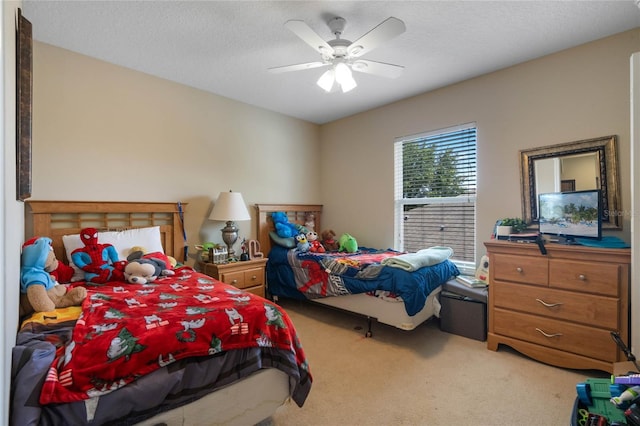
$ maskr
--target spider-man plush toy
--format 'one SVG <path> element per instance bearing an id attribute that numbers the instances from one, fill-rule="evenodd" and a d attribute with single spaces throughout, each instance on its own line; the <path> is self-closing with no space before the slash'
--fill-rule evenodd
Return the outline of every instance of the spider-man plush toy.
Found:
<path id="1" fill-rule="evenodd" d="M 80 233 L 80 237 L 85 247 L 74 250 L 71 255 L 72 260 L 74 264 L 85 272 L 85 281 L 102 284 L 111 281 L 124 281 L 124 268 L 127 262 L 125 261 L 120 261 L 117 251 L 111 244 L 102 244 L 98 243 L 98 231 L 94 228 L 83 228 Z"/>

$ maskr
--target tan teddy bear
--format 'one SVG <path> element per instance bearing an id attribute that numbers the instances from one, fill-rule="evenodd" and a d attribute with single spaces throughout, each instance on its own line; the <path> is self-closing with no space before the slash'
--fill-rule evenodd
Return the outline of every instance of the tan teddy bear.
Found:
<path id="1" fill-rule="evenodd" d="M 21 275 L 21 292 L 19 314 L 23 316 L 34 312 L 47 312 L 52 310 L 81 304 L 87 294 L 85 287 L 76 287 L 69 290 L 67 286 L 59 284 L 50 273 L 58 269 L 59 263 L 51 245 L 52 239 L 45 237 L 35 237 L 23 244 Z"/>

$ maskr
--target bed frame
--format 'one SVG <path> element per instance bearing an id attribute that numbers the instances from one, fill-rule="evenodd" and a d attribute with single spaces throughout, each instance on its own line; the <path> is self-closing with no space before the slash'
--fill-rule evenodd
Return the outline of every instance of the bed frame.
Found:
<path id="1" fill-rule="evenodd" d="M 403 330 L 412 330 L 425 321 L 439 315 L 440 307 L 438 296 L 440 292 L 440 286 L 428 296 L 424 308 L 412 317 L 407 314 L 403 303 L 386 301 L 379 298 L 363 294 L 354 294 L 345 296 L 309 299 L 312 302 L 362 316 L 366 318 L 368 327 L 366 334 L 367 338 L 372 336 L 372 321 L 390 325 Z M 269 236 L 270 232 L 274 230 L 274 225 L 270 214 L 277 211 L 285 212 L 290 222 L 303 225 L 308 214 L 313 213 L 315 217 L 315 231 L 319 233 L 323 230 L 321 226 L 322 220 L 322 205 L 292 204 L 256 204 L 257 218 L 257 235 L 263 254 L 267 256 L 272 246 L 272 242 Z M 267 274 L 267 292 L 270 278 Z"/>
<path id="2" fill-rule="evenodd" d="M 102 231 L 119 231 L 130 229 L 156 226 L 160 227 L 161 240 L 166 254 L 173 257 L 179 262 L 184 262 L 184 242 L 183 226 L 180 216 L 179 203 L 149 202 L 112 202 L 60 201 L 42 201 L 28 200 L 26 204 L 26 236 L 47 236 L 53 240 L 53 247 L 57 258 L 69 263 L 63 246 L 62 236 L 66 235 L 79 234 L 81 229 L 88 227 L 92 227 Z M 182 210 L 186 209 L 186 204 L 182 204 Z"/>
<path id="3" fill-rule="evenodd" d="M 179 203 L 152 202 L 46 201 L 27 200 L 25 212 L 26 218 L 25 240 L 34 236 L 46 236 L 52 239 L 54 250 L 58 259 L 63 259 L 68 263 L 62 240 L 63 235 L 78 234 L 83 227 L 93 227 L 102 231 L 116 231 L 153 226 L 159 226 L 165 254 L 172 256 L 180 262 L 184 262 L 184 237 Z M 140 425 L 158 425 L 209 424 L 214 418 L 218 424 L 255 424 L 269 417 L 282 405 L 289 400 L 289 377 L 283 372 L 276 369 L 263 369 L 244 379 L 216 391 L 187 405 L 160 414 L 144 421 Z M 187 205 L 181 204 L 183 212 Z"/>

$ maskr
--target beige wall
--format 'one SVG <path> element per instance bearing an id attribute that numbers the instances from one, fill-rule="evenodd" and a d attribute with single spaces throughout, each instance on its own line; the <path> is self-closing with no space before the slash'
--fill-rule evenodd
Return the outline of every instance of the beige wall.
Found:
<path id="1" fill-rule="evenodd" d="M 319 158 L 319 126 L 271 112 L 45 44 L 36 42 L 34 48 L 33 165 L 33 199 L 62 200 L 181 201 L 188 204 L 185 220 L 190 245 L 206 241 L 222 242 L 220 230 L 225 223 L 208 221 L 207 217 L 220 191 L 232 190 L 242 193 L 247 204 L 300 202 L 315 203 L 320 202 L 319 164 L 308 159 Z M 239 223 L 241 237 L 255 237 L 255 221 Z M 250 207 L 251 216 L 255 219 L 254 208 Z"/>
<path id="2" fill-rule="evenodd" d="M 321 130 L 322 198 L 326 211 L 323 223 L 330 224 L 338 233 L 349 232 L 366 246 L 389 247 L 393 245 L 393 138 L 476 121 L 478 129 L 478 148 L 477 257 L 484 253 L 483 241 L 488 239 L 496 218 L 521 216 L 519 150 L 615 134 L 619 136 L 620 173 L 623 210 L 630 207 L 629 56 L 640 47 L 640 28 L 542 58 L 324 125 Z M 613 234 L 630 242 L 630 215 L 625 215 L 624 230 Z"/>
<path id="3" fill-rule="evenodd" d="M 0 197 L 3 201 L 3 206 L 0 210 L 0 279 L 0 303 L 2 307 L 1 326 L 4 331 L 0 344 L 0 424 L 9 424 L 9 409 L 11 350 L 15 345 L 16 332 L 18 327 L 18 311 L 20 267 L 20 254 L 24 236 L 24 204 L 16 200 L 16 136 L 15 59 L 16 9 L 21 6 L 22 1 L 4 1 L 0 8 L 0 36 L 3 54 L 2 67 L 0 71 L 0 98 L 2 102 L 0 109 L 0 129 L 2 129 L 3 147 L 0 151 L 0 161 L 3 165 L 0 181 Z"/>
<path id="4" fill-rule="evenodd" d="M 34 199 L 180 200 L 190 203 L 187 224 L 190 243 L 209 239 L 220 242 L 219 226 L 205 219 L 218 192 L 229 188 L 243 193 L 248 204 L 260 202 L 322 202 L 325 206 L 325 226 L 353 234 L 363 246 L 391 247 L 393 243 L 393 144 L 394 138 L 474 121 L 478 127 L 478 256 L 484 253 L 483 241 L 488 238 L 496 218 L 521 215 L 518 150 L 614 134 L 619 136 L 622 209 L 630 205 L 629 122 L 629 57 L 640 45 L 640 28 L 336 121 L 320 127 L 37 42 L 34 51 Z M 630 241 L 628 215 L 623 220 L 624 230 L 614 234 Z M 254 235 L 253 223 L 241 223 L 241 233 Z M 311 157 L 320 161 L 306 161 L 302 171 L 300 162 Z"/>

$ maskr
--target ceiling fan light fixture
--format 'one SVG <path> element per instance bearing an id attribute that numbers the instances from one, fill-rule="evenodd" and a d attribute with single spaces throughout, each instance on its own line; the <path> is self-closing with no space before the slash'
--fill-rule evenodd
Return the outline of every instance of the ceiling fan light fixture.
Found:
<path id="1" fill-rule="evenodd" d="M 335 65 L 335 78 L 342 88 L 343 94 L 357 87 L 357 84 L 354 79 L 351 70 L 345 63 L 341 62 Z"/>
<path id="2" fill-rule="evenodd" d="M 317 82 L 317 85 L 327 92 L 330 92 L 333 86 L 335 79 L 335 72 L 333 66 L 332 68 L 323 73 Z"/>
<path id="3" fill-rule="evenodd" d="M 343 83 L 340 83 L 343 94 L 344 93 L 348 92 L 357 87 L 357 82 L 351 77 L 341 82 Z"/>
<path id="4" fill-rule="evenodd" d="M 352 69 L 358 71 L 363 71 L 367 69 L 368 65 L 368 64 L 362 61 L 357 61 L 352 64 Z"/>
<path id="5" fill-rule="evenodd" d="M 359 45 L 356 46 L 352 48 L 351 49 L 351 55 L 355 55 L 357 56 L 364 48 L 363 46 Z"/>
<path id="6" fill-rule="evenodd" d="M 316 84 L 327 92 L 331 92 L 336 82 L 340 85 L 343 93 L 353 90 L 357 85 L 351 71 L 361 72 L 395 79 L 403 70 L 402 66 L 363 59 L 359 61 L 360 57 L 374 49 L 381 43 L 396 37 L 406 31 L 405 23 L 398 18 L 390 17 L 353 42 L 341 37 L 347 20 L 338 16 L 328 21 L 329 26 L 336 39 L 327 41 L 320 36 L 302 20 L 290 20 L 285 23 L 286 27 L 321 55 L 321 61 L 270 68 L 269 72 L 278 73 L 328 66 L 332 69 L 327 71 L 317 80 Z"/>

